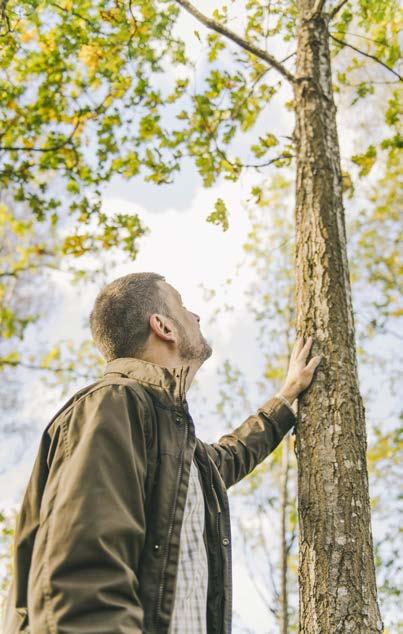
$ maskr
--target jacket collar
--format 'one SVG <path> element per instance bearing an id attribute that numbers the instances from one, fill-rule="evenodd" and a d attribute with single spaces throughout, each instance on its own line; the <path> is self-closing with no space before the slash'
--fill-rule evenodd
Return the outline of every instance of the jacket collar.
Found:
<path id="1" fill-rule="evenodd" d="M 116 373 L 124 375 L 144 383 L 166 390 L 174 402 L 186 402 L 186 393 L 185 395 L 186 380 L 190 369 L 190 365 L 182 365 L 175 368 L 168 368 L 140 359 L 132 357 L 126 357 L 122 358 L 116 358 L 107 364 L 104 371 L 104 375 L 112 373 Z"/>

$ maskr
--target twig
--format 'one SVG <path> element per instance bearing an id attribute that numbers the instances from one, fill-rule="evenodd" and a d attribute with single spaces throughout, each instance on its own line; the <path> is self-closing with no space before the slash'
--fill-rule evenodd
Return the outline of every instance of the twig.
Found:
<path id="1" fill-rule="evenodd" d="M 260 164 L 242 164 L 243 169 L 244 168 L 254 168 L 258 169 L 264 167 L 266 167 L 274 163 L 284 159 L 290 158 L 294 158 L 294 155 L 289 153 L 283 153 L 285 154 L 280 154 L 279 156 L 269 160 L 268 162 Z"/>
<path id="2" fill-rule="evenodd" d="M 48 152 L 57 151 L 61 149 L 71 142 L 80 124 L 80 119 L 79 119 L 73 129 L 71 133 L 67 139 L 58 145 L 47 148 L 26 147 L 20 146 L 0 146 L 0 151 L 15 151 L 38 152 Z"/>
<path id="3" fill-rule="evenodd" d="M 226 27 L 209 18 L 203 14 L 197 9 L 187 0 L 174 0 L 198 20 L 208 28 L 226 37 L 254 55 L 270 64 L 274 68 L 291 83 L 293 83 L 295 79 L 293 74 L 288 71 L 275 57 L 250 43 L 246 40 Z"/>
<path id="4" fill-rule="evenodd" d="M 343 0 L 330 12 L 329 16 L 329 20 L 333 19 L 335 16 L 348 1 L 349 0 Z"/>
<path id="5" fill-rule="evenodd" d="M 322 12 L 323 7 L 325 2 L 325 0 L 315 0 L 315 3 L 309 15 L 309 19 L 311 19 L 315 17 L 315 16 L 319 16 Z"/>
<path id="6" fill-rule="evenodd" d="M 330 32 L 328 32 L 330 37 L 339 44 L 343 46 L 346 46 L 350 48 L 364 56 L 370 58 L 384 67 L 398 77 L 401 82 L 403 77 L 396 71 L 374 55 L 367 53 L 344 41 L 340 40 L 332 35 Z"/>
<path id="7" fill-rule="evenodd" d="M 0 271 L 0 278 L 7 277 L 13 277 L 17 278 L 20 274 L 25 272 L 39 269 L 46 268 L 60 272 L 65 273 L 69 273 L 69 272 L 55 265 L 54 265 L 41 262 L 37 264 L 33 264 L 22 267 L 17 268 L 12 271 Z M 48 251 L 44 251 L 39 255 L 44 256 L 53 256 L 54 254 Z"/>
<path id="8" fill-rule="evenodd" d="M 254 586 L 264 605 L 268 611 L 270 611 L 275 618 L 278 618 L 278 609 L 270 604 L 269 600 L 264 594 L 258 584 L 256 577 L 255 570 L 252 570 L 250 561 L 250 557 L 248 557 L 247 548 L 247 538 L 244 532 L 244 528 L 241 520 L 239 518 L 238 523 L 242 537 L 242 543 L 243 551 L 245 558 L 245 562 L 248 569 L 250 573 L 250 578 Z M 275 604 L 279 603 L 278 602 L 278 595 L 275 586 L 272 573 L 271 580 L 275 597 Z"/>
<path id="9" fill-rule="evenodd" d="M 16 361 L 6 360 L 0 359 L 0 366 L 8 365 L 14 367 L 22 367 L 27 369 L 38 370 L 43 370 L 58 373 L 68 372 L 73 374 L 78 377 L 88 379 L 94 379 L 93 375 L 85 374 L 81 373 L 72 368 L 68 368 L 48 367 L 37 365 L 25 363 L 21 361 Z"/>
<path id="10" fill-rule="evenodd" d="M 4 34 L 0 33 L 2 37 L 8 34 L 13 32 L 11 26 L 10 20 L 6 10 L 7 6 L 8 0 L 4 0 L 1 2 L 0 11 L 0 24 L 1 26 L 1 22 L 5 22 L 7 26 L 7 30 Z"/>
<path id="11" fill-rule="evenodd" d="M 53 6 L 66 13 L 70 15 L 73 15 L 77 17 L 91 26 L 91 27 L 95 32 L 105 36 L 106 37 L 108 37 L 108 34 L 97 28 L 91 20 L 87 18 L 75 11 L 70 8 L 68 9 L 62 6 L 61 6 L 55 2 L 50 2 L 51 6 Z"/>
<path id="12" fill-rule="evenodd" d="M 389 44 L 385 42 L 364 36 L 360 34 L 349 32 L 351 31 L 344 31 L 343 29 L 343 34 L 361 38 L 366 40 L 377 44 L 384 47 L 392 48 L 393 47 Z M 336 33 L 339 31 L 335 31 Z"/>
<path id="13" fill-rule="evenodd" d="M 231 110 L 231 118 L 234 119 L 238 116 L 241 110 L 245 104 L 251 96 L 256 86 L 259 82 L 272 68 L 265 68 L 257 77 L 252 84 L 250 89 L 247 94 L 235 110 Z M 216 126 L 210 131 L 214 136 L 218 127 L 222 121 L 221 117 L 217 122 Z M 297 54 L 295 50 L 294 52 L 284 58 L 281 62 L 282 63 L 287 61 Z"/>

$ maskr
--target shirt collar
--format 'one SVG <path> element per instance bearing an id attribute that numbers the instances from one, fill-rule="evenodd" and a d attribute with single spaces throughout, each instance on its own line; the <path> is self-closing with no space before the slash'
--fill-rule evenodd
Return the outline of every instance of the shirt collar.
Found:
<path id="1" fill-rule="evenodd" d="M 180 365 L 174 368 L 167 368 L 160 365 L 132 357 L 126 357 L 122 358 L 116 358 L 107 364 L 104 371 L 104 375 L 111 373 L 119 373 L 144 383 L 166 390 L 174 402 L 175 401 L 186 402 L 186 393 L 185 395 L 186 379 L 190 369 L 190 365 Z"/>

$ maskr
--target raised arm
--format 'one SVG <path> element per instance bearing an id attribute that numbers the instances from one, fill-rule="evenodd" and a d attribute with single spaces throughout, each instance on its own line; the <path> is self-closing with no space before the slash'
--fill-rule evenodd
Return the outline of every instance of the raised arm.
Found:
<path id="1" fill-rule="evenodd" d="M 296 423 L 296 415 L 279 398 L 273 397 L 254 413 L 247 418 L 242 424 L 231 432 L 220 437 L 217 443 L 205 443 L 205 447 L 218 468 L 223 479 L 227 489 L 238 482 L 247 475 L 275 449 L 285 435 Z"/>
<path id="2" fill-rule="evenodd" d="M 204 443 L 207 451 L 219 470 L 227 489 L 238 482 L 247 475 L 275 449 L 285 435 L 296 424 L 296 417 L 291 406 L 300 393 L 310 385 L 315 370 L 322 358 L 318 355 L 312 358 L 306 366 L 306 362 L 312 343 L 310 336 L 304 346 L 302 338 L 298 339 L 293 350 L 285 383 L 277 395 L 267 401 L 255 413 L 251 415 L 238 427 L 228 434 L 223 435 L 216 443 Z"/>

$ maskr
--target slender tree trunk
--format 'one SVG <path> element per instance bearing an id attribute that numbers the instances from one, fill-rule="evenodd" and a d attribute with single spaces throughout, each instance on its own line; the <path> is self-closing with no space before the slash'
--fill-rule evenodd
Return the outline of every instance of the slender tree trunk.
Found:
<path id="1" fill-rule="evenodd" d="M 280 521 L 281 543 L 281 558 L 280 571 L 281 581 L 280 602 L 281 606 L 280 619 L 280 630 L 281 634 L 288 634 L 288 600 L 287 581 L 288 561 L 287 524 L 286 520 L 287 516 L 288 494 L 289 455 L 289 438 L 288 436 L 283 440 L 282 451 L 282 460 L 280 482 L 280 510 L 281 514 Z"/>
<path id="2" fill-rule="evenodd" d="M 296 219 L 297 333 L 305 336 L 314 335 L 313 355 L 320 351 L 324 356 L 311 386 L 299 399 L 297 441 L 300 543 L 300 634 L 370 634 L 382 631 L 382 623 L 378 607 L 372 542 L 366 458 L 366 438 L 364 408 L 359 389 L 355 344 L 355 336 L 347 253 L 339 149 L 336 122 L 336 108 L 333 100 L 326 16 L 311 12 L 321 4 L 320 0 L 298 0 L 299 28 L 297 51 L 297 79 L 294 85 L 296 120 L 295 134 L 297 151 Z"/>

